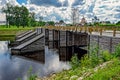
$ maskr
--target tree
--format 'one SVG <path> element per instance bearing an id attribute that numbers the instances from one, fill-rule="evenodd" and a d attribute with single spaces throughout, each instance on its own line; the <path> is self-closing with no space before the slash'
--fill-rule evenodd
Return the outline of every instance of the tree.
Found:
<path id="1" fill-rule="evenodd" d="M 12 8 L 12 4 L 11 6 L 8 2 L 5 7 L 2 8 L 2 13 L 3 11 L 6 15 L 6 26 L 9 27 L 10 27 L 10 17 L 11 19 L 10 15 L 12 14 L 9 14 L 13 11 L 10 11 L 14 8 Z"/>
<path id="2" fill-rule="evenodd" d="M 28 26 L 29 18 L 29 14 L 30 14 L 27 8 L 23 6 L 19 7 L 20 6 L 12 6 L 12 5 L 8 3 L 6 6 L 6 7 L 3 8 L 3 11 L 6 15 L 6 24 L 7 26 L 10 25 L 8 26 L 12 25 L 16 25 L 17 27 L 21 26 L 26 27 L 24 26 Z"/>
<path id="3" fill-rule="evenodd" d="M 20 16 L 21 14 L 21 24 L 23 27 L 28 26 L 29 18 L 28 20 L 29 13 L 28 9 L 26 7 L 22 6 L 21 9 Z"/>
<path id="4" fill-rule="evenodd" d="M 120 22 L 119 20 L 116 24 L 118 24 L 116 25 L 120 24 Z"/>
<path id="5" fill-rule="evenodd" d="M 34 11 L 33 13 L 32 11 L 29 15 L 29 26 L 34 26 L 32 27 L 36 26 L 35 15 Z"/>
<path id="6" fill-rule="evenodd" d="M 106 21 L 107 24 L 111 24 L 111 22 L 110 21 Z"/>
<path id="7" fill-rule="evenodd" d="M 64 21 L 62 20 L 60 20 L 59 23 L 64 23 Z"/>
<path id="8" fill-rule="evenodd" d="M 47 23 L 50 25 L 54 26 L 54 21 L 48 21 Z"/>
<path id="9" fill-rule="evenodd" d="M 93 25 L 98 25 L 99 24 L 99 20 L 96 15 L 95 17 L 94 15 L 94 19 L 93 17 L 92 22 L 95 24 Z"/>

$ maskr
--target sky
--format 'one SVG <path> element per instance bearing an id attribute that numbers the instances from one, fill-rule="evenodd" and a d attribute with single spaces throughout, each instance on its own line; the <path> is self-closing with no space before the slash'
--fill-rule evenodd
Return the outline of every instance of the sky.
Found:
<path id="1" fill-rule="evenodd" d="M 20 5 L 18 6 L 22 5 L 26 6 L 29 10 L 31 12 L 35 12 L 36 14 L 36 19 L 38 19 L 41 15 L 43 18 L 43 20 L 48 21 L 52 21 L 50 20 L 57 22 L 61 20 L 63 20 L 67 23 L 71 23 L 72 22 L 71 17 L 71 8 L 77 8 L 79 11 L 79 23 L 81 19 L 84 16 L 86 18 L 87 22 L 89 22 L 93 20 L 91 19 L 95 16 L 97 16 L 100 20 L 101 21 L 108 21 L 115 22 L 120 21 L 120 0 L 0 0 L 0 8 L 2 7 L 8 2 L 15 5 Z M 1 14 L 0 12 L 0 20 L 2 20 L 2 17 L 4 21 L 4 16 L 1 17 L 2 12 Z"/>

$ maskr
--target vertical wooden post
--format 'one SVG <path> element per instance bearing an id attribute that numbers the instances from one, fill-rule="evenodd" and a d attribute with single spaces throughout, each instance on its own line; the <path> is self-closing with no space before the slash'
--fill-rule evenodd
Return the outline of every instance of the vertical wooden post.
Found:
<path id="1" fill-rule="evenodd" d="M 100 28 L 100 34 L 102 37 L 102 28 Z"/>
<path id="2" fill-rule="evenodd" d="M 49 29 L 45 29 L 45 45 L 49 45 Z"/>
<path id="3" fill-rule="evenodd" d="M 90 57 L 90 35 L 88 35 L 87 45 L 88 51 L 87 49 L 88 57 Z"/>
<path id="4" fill-rule="evenodd" d="M 113 37 L 117 36 L 116 35 L 116 29 L 113 29 Z"/>
<path id="5" fill-rule="evenodd" d="M 109 51 L 111 54 L 112 50 L 112 44 L 113 46 L 112 41 L 112 36 L 110 39 L 110 49 Z"/>

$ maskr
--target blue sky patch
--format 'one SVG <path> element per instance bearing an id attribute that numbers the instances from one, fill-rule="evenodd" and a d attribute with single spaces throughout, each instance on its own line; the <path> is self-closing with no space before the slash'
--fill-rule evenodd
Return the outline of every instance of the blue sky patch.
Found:
<path id="1" fill-rule="evenodd" d="M 26 5 L 27 1 L 28 0 L 15 0 L 20 4 L 25 3 Z"/>

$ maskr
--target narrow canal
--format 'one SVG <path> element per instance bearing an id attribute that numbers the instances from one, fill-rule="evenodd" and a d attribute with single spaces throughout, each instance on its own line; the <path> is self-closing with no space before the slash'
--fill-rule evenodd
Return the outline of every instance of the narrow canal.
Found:
<path id="1" fill-rule="evenodd" d="M 58 72 L 63 70 L 64 69 L 69 69 L 70 67 L 69 63 L 67 62 L 58 61 L 61 59 L 59 59 L 59 55 L 57 53 L 59 52 L 56 50 L 48 49 L 48 47 L 46 46 L 44 51 L 36 52 L 32 53 L 29 55 L 30 54 L 26 54 L 23 56 L 17 56 L 11 55 L 11 52 L 9 48 L 8 47 L 8 42 L 6 41 L 0 41 L 0 80 L 16 80 L 20 78 L 23 80 L 26 80 L 29 74 L 28 73 L 30 69 L 32 69 L 32 73 L 37 74 L 37 76 L 41 77 L 48 76 L 49 74 Z"/>

